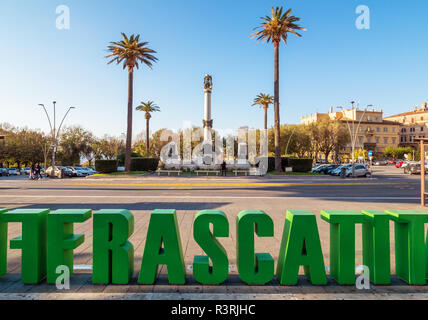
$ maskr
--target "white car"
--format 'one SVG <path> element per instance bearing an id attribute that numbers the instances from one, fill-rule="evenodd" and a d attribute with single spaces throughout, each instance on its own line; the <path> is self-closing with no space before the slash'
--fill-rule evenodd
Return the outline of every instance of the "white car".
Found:
<path id="1" fill-rule="evenodd" d="M 8 171 L 9 175 L 19 175 L 19 171 L 15 168 L 8 168 Z"/>
<path id="2" fill-rule="evenodd" d="M 361 164 L 355 164 L 355 177 L 371 177 L 371 173 L 367 165 Z M 346 171 L 345 176 L 350 177 L 348 176 L 352 176 L 353 171 L 352 170 L 352 166 L 350 166 Z"/>

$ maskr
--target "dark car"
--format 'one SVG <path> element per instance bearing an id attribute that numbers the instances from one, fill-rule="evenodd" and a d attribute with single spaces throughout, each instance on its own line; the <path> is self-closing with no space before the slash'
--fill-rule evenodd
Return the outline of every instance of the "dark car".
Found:
<path id="1" fill-rule="evenodd" d="M 0 176 L 9 176 L 9 171 L 5 168 L 0 168 Z"/>
<path id="2" fill-rule="evenodd" d="M 328 165 L 320 166 L 320 167 L 313 170 L 312 172 L 326 174 L 328 174 L 333 170 L 339 167 L 339 165 L 335 164 L 330 164 Z"/>

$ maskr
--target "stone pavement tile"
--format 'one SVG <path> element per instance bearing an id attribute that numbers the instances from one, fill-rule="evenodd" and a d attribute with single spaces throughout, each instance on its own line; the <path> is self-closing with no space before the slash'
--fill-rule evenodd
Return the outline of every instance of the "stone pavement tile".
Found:
<path id="1" fill-rule="evenodd" d="M 103 292 L 104 293 L 127 293 L 129 285 L 129 284 L 124 285 L 122 284 L 110 284 L 106 286 Z"/>
<path id="2" fill-rule="evenodd" d="M 15 282 L 10 286 L 1 291 L 3 292 L 1 293 L 26 293 L 34 287 L 34 285 L 30 285 L 24 284 L 20 281 L 16 281 L 18 282 Z"/>
<path id="3" fill-rule="evenodd" d="M 227 286 L 223 285 L 203 285 L 203 291 L 204 295 L 206 293 L 227 293 Z"/>
<path id="4" fill-rule="evenodd" d="M 104 291 L 107 285 L 103 284 L 93 284 L 90 282 L 89 281 L 75 291 L 78 293 L 100 293 Z"/>
<path id="5" fill-rule="evenodd" d="M 33 285 L 31 289 L 26 292 L 29 293 L 44 293 L 59 292 L 57 293 L 64 291 L 72 291 L 70 290 L 59 290 L 57 289 L 55 284 L 40 283 L 40 284 L 34 286 Z M 70 284 L 70 288 L 71 290 L 71 286 Z"/>
<path id="6" fill-rule="evenodd" d="M 135 283 L 130 283 L 128 286 L 127 292 L 128 294 L 133 293 L 152 293 L 154 288 L 154 286 L 152 285 L 143 285 Z"/>

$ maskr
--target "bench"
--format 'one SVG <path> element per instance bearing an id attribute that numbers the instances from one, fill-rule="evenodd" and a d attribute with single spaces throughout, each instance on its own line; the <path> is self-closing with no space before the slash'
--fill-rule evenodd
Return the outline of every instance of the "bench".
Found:
<path id="1" fill-rule="evenodd" d="M 181 170 L 162 170 L 158 169 L 157 172 L 159 177 L 161 173 L 168 173 L 168 176 L 170 176 L 170 173 L 177 173 L 179 177 L 182 172 Z"/>
<path id="2" fill-rule="evenodd" d="M 220 171 L 216 170 L 197 170 L 195 171 L 198 177 L 199 173 L 206 173 L 207 177 L 212 171 L 212 173 L 216 173 L 217 177 L 219 175 Z"/>
<path id="3" fill-rule="evenodd" d="M 233 171 L 235 174 L 236 177 L 238 174 L 239 173 L 245 173 L 245 176 L 247 176 L 249 172 L 249 170 L 233 170 Z"/>

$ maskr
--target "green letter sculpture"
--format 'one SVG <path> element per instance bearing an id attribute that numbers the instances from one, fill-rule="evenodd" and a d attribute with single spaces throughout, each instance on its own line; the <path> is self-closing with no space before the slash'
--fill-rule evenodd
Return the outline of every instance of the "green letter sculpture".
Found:
<path id="1" fill-rule="evenodd" d="M 277 275 L 281 285 L 296 285 L 298 281 L 298 275 L 300 266 L 304 266 L 305 275 L 312 284 L 323 285 L 327 283 L 327 280 L 321 244 L 315 215 L 308 211 L 293 210 L 287 212 L 282 241 L 278 260 Z"/>
<path id="2" fill-rule="evenodd" d="M 7 209 L 0 209 L 0 277 L 6 274 L 7 270 L 7 243 L 8 229 L 7 222 L 3 222 L 1 217 L 3 213 L 7 212 Z"/>
<path id="3" fill-rule="evenodd" d="M 240 212 L 236 219 L 236 226 L 237 240 L 236 244 L 237 258 L 237 264 L 239 275 L 242 281 L 248 284 L 264 284 L 272 280 L 274 273 L 274 260 L 269 253 L 255 253 L 254 244 L 254 232 L 260 237 L 274 237 L 274 228 L 272 219 L 265 213 L 259 210 L 246 210 Z"/>
<path id="4" fill-rule="evenodd" d="M 367 221 L 367 217 L 360 212 L 354 211 L 328 210 L 321 210 L 321 218 L 330 223 L 330 274 L 339 284 L 348 285 L 355 284 L 355 224 L 360 223 L 364 223 Z"/>
<path id="5" fill-rule="evenodd" d="M 93 267 L 92 282 L 98 284 L 106 284 L 110 283 L 119 284 L 128 284 L 133 274 L 134 266 L 134 249 L 132 244 L 128 240 L 134 230 L 134 218 L 131 212 L 127 210 L 100 210 L 93 214 Z"/>
<path id="6" fill-rule="evenodd" d="M 391 280 L 390 273 L 390 221 L 392 217 L 387 213 L 380 211 L 369 211 L 361 211 L 368 217 L 367 222 L 363 224 L 362 232 L 363 244 L 363 264 L 369 267 L 370 274 L 370 280 L 375 284 L 390 284 Z"/>
<path id="7" fill-rule="evenodd" d="M 72 275 L 73 271 L 73 250 L 75 249 L 84 242 L 84 234 L 73 234 L 74 223 L 83 222 L 89 219 L 92 211 L 89 209 L 60 209 L 49 213 L 47 217 L 47 283 L 55 283 L 58 276 L 56 272 L 57 266 L 64 265 L 69 268 L 69 274 Z"/>
<path id="8" fill-rule="evenodd" d="M 167 210 L 157 210 L 152 212 L 148 229 L 145 246 L 138 283 L 143 284 L 154 284 L 158 267 L 158 265 L 167 265 L 168 279 L 170 284 L 185 284 L 185 268 L 179 231 L 175 209 Z"/>
<path id="9" fill-rule="evenodd" d="M 46 218 L 49 212 L 49 209 L 18 209 L 2 213 L 1 218 L 3 222 L 22 222 L 22 236 L 20 236 L 10 240 L 10 249 L 22 249 L 21 260 L 21 281 L 26 284 L 35 284 L 40 282 L 46 275 Z"/>
<path id="10" fill-rule="evenodd" d="M 219 284 L 223 282 L 227 279 L 229 266 L 228 265 L 228 259 L 226 251 L 216 238 L 217 237 L 229 237 L 229 224 L 226 216 L 222 211 L 212 210 L 202 210 L 195 217 L 193 229 L 193 234 L 195 240 L 201 248 L 208 256 L 194 256 L 193 267 L 193 274 L 197 282 L 204 284 Z M 213 232 L 210 231 L 210 224 L 213 224 Z M 210 266 L 209 260 L 211 260 L 213 266 Z"/>
<path id="11" fill-rule="evenodd" d="M 422 285 L 426 283 L 426 264 L 427 255 L 424 234 L 424 224 L 428 222 L 428 214 L 425 212 L 413 210 L 389 210 L 385 211 L 394 217 L 395 225 L 395 253 L 396 275 L 410 284 L 415 285 Z"/>

